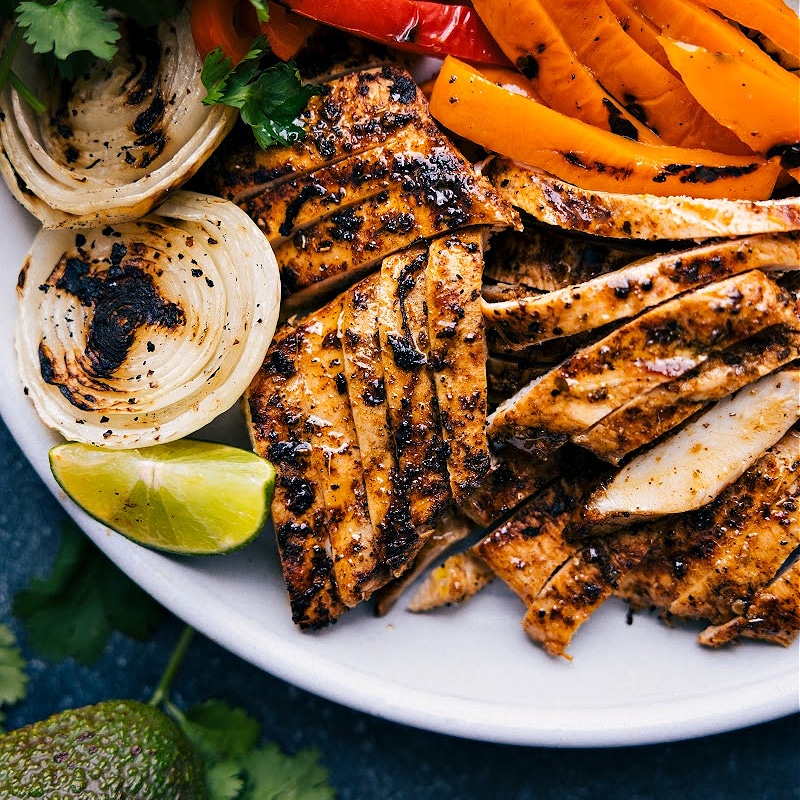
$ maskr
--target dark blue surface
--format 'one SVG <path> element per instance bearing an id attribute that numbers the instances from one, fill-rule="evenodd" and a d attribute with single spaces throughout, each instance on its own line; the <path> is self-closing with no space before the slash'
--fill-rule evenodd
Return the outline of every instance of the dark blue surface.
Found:
<path id="1" fill-rule="evenodd" d="M 800 715 L 736 732 L 660 746 L 587 750 L 528 748 L 478 743 L 412 729 L 352 711 L 298 689 L 264 673 L 198 635 L 173 689 L 173 699 L 182 707 L 214 697 L 245 708 L 262 722 L 266 736 L 291 752 L 307 747 L 319 748 L 341 800 L 585 800 L 612 798 L 622 800 L 789 800 L 800 797 Z M 170 616 L 149 642 L 139 643 L 116 635 L 101 660 L 88 667 L 69 661 L 51 665 L 36 659 L 25 641 L 24 632 L 10 617 L 11 597 L 35 575 L 46 572 L 57 547 L 63 513 L 0 422 L 0 622 L 12 621 L 29 663 L 29 698 L 8 710 L 7 727 L 25 724 L 69 706 L 81 705 L 113 697 L 149 698 L 183 625 Z"/>

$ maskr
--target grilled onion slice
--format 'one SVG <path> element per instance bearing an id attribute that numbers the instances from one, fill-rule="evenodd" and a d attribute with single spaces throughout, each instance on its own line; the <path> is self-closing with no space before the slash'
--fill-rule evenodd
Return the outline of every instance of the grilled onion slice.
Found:
<path id="1" fill-rule="evenodd" d="M 143 219 L 89 229 L 41 230 L 34 242 L 18 281 L 19 308 L 16 337 L 20 373 L 26 390 L 42 420 L 73 441 L 124 448 L 170 441 L 193 432 L 235 404 L 262 363 L 276 325 L 280 299 L 278 266 L 269 244 L 257 226 L 234 203 L 179 190 L 155 212 Z"/>
<path id="2" fill-rule="evenodd" d="M 191 177 L 233 126 L 237 110 L 223 105 L 203 106 L 205 90 L 200 79 L 201 65 L 191 33 L 188 13 L 185 9 L 174 21 L 161 23 L 158 28 L 143 29 L 122 20 L 118 54 L 109 62 L 98 61 L 72 82 L 50 79 L 29 49 L 21 48 L 13 66 L 47 106 L 46 112 L 37 116 L 9 85 L 0 95 L 0 171 L 14 196 L 47 227 L 99 224 L 139 218 L 149 212 L 165 195 Z"/>

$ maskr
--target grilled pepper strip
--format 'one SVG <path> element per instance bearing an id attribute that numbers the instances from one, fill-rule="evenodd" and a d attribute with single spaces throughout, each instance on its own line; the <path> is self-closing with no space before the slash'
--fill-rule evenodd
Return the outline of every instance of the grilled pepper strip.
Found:
<path id="1" fill-rule="evenodd" d="M 583 188 L 615 192 L 739 199 L 763 199 L 770 196 L 780 169 L 779 165 L 755 156 L 730 156 L 709 151 L 667 146 L 655 146 L 632 141 L 563 115 L 527 97 L 509 91 L 491 82 L 470 66 L 453 58 L 447 58 L 435 83 L 430 103 L 431 113 L 442 125 L 488 149 L 529 164 Z"/>

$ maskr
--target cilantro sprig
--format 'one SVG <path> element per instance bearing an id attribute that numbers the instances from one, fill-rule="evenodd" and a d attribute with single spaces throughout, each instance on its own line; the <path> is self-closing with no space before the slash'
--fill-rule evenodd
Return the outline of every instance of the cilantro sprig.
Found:
<path id="1" fill-rule="evenodd" d="M 25 662 L 16 644 L 15 636 L 9 626 L 2 624 L 0 628 L 0 706 L 17 703 L 25 697 L 28 678 L 25 669 Z M 0 709 L 0 733 L 5 718 L 3 713 Z"/>
<path id="2" fill-rule="evenodd" d="M 220 47 L 207 55 L 200 77 L 208 93 L 203 102 L 208 105 L 223 104 L 238 108 L 243 122 L 251 127 L 258 144 L 263 148 L 278 144 L 287 145 L 297 141 L 306 134 L 298 117 L 312 96 L 319 93 L 319 87 L 302 83 L 296 67 L 288 62 L 280 62 L 266 68 L 262 67 L 262 57 L 270 51 L 265 36 L 258 36 L 248 52 L 236 66 Z"/>

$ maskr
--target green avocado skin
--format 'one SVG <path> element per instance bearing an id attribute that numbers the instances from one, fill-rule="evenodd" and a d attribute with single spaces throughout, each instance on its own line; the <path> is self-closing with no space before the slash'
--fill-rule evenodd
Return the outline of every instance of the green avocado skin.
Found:
<path id="1" fill-rule="evenodd" d="M 137 701 L 117 700 L 61 712 L 49 718 L 0 736 L 0 797 L 4 800 L 97 800 L 204 800 L 207 796 L 202 765 L 190 743 L 174 722 L 157 708 Z"/>

